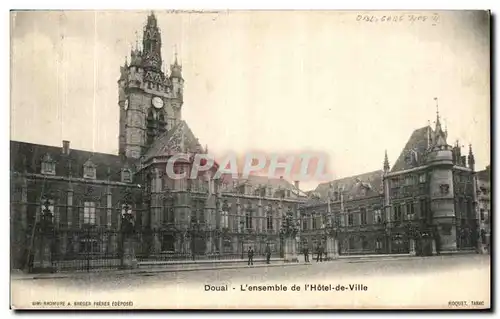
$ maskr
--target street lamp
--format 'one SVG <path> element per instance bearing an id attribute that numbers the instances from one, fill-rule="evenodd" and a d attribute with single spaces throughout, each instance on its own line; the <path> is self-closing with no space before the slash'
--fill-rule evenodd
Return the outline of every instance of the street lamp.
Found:
<path id="1" fill-rule="evenodd" d="M 244 240 L 245 230 L 244 226 L 245 222 L 243 220 L 239 222 L 240 226 L 240 231 L 242 235 L 241 236 L 241 258 L 244 259 Z"/>

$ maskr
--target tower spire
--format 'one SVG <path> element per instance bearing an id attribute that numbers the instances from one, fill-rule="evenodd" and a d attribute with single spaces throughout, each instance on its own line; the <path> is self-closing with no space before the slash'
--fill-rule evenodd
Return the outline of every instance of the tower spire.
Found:
<path id="1" fill-rule="evenodd" d="M 436 102 L 436 131 L 439 125 L 440 128 L 441 126 L 440 121 L 439 110 L 438 99 L 436 96 L 434 99 Z"/>
<path id="2" fill-rule="evenodd" d="M 138 50 L 138 46 L 139 38 L 138 33 L 139 32 L 135 31 L 135 49 Z"/>
<path id="3" fill-rule="evenodd" d="M 472 145 L 470 143 L 469 146 L 469 153 L 468 158 L 469 168 L 472 170 L 474 170 L 475 166 L 475 160 L 472 149 Z"/>
<path id="4" fill-rule="evenodd" d="M 383 167 L 385 172 L 388 172 L 390 168 L 387 152 L 387 150 L 385 150 L 384 162 L 383 165 L 384 165 Z"/>

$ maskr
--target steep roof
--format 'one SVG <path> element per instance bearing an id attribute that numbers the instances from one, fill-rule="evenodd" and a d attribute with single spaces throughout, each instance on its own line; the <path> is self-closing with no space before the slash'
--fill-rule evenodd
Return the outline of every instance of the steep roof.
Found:
<path id="1" fill-rule="evenodd" d="M 238 187 L 245 184 L 250 186 L 254 189 L 265 186 L 270 187 L 275 191 L 279 189 L 286 190 L 290 190 L 294 194 L 300 197 L 305 197 L 308 195 L 306 193 L 297 188 L 287 180 L 283 178 L 270 178 L 266 176 L 254 175 L 250 175 L 246 178 L 242 178 L 240 174 L 238 178 L 234 178 L 231 174 L 223 174 L 221 177 L 226 185 L 225 190 L 228 191 L 236 191 Z"/>
<path id="2" fill-rule="evenodd" d="M 149 148 L 142 159 L 146 161 L 154 157 L 163 156 L 170 156 L 179 153 L 188 152 L 195 153 L 204 151 L 198 140 L 185 121 L 181 120 L 170 130 L 157 138 Z"/>
<path id="3" fill-rule="evenodd" d="M 477 172 L 478 181 L 479 180 L 485 182 L 490 182 L 491 180 L 491 172 L 489 164 L 484 170 L 480 171 Z"/>
<path id="4" fill-rule="evenodd" d="M 414 131 L 400 154 L 398 158 L 392 167 L 391 172 L 395 172 L 404 170 L 412 168 L 421 165 L 422 161 L 429 146 L 429 132 L 432 137 L 433 132 L 430 126 L 425 126 Z"/>
<path id="5" fill-rule="evenodd" d="M 109 174 L 109 180 L 114 181 L 121 181 L 121 172 L 124 167 L 128 167 L 135 172 L 135 161 L 118 155 L 85 151 L 82 150 L 70 149 L 69 155 L 64 155 L 62 151 L 62 147 L 58 147 L 17 141 L 10 141 L 10 168 L 12 171 L 33 173 L 40 173 L 43 158 L 48 154 L 55 163 L 56 175 L 61 176 L 68 176 L 70 166 L 72 177 L 83 177 L 83 167 L 86 162 L 90 160 L 96 167 L 96 179 L 101 180 L 107 180 Z"/>
<path id="6" fill-rule="evenodd" d="M 322 199 L 326 199 L 330 190 L 336 191 L 343 188 L 344 189 L 343 193 L 346 199 L 352 198 L 379 195 L 383 189 L 382 181 L 383 183 L 383 170 L 380 170 L 370 172 L 343 178 L 328 182 L 319 184 L 314 192 L 318 194 Z"/>

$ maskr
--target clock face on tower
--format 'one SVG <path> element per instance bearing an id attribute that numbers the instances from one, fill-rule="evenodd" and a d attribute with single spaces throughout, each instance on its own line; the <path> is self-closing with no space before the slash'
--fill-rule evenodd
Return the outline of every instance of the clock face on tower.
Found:
<path id="1" fill-rule="evenodd" d="M 159 97 L 153 97 L 152 102 L 153 107 L 158 108 L 156 109 L 161 109 L 163 106 L 163 100 Z"/>

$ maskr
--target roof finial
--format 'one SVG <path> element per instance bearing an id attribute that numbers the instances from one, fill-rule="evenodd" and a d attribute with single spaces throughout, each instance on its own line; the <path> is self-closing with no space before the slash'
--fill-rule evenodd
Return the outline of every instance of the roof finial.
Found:
<path id="1" fill-rule="evenodd" d="M 436 97 L 434 97 L 434 99 L 436 102 L 436 110 L 437 118 L 439 121 L 439 111 L 438 98 Z"/>
<path id="2" fill-rule="evenodd" d="M 384 166 L 382 167 L 384 167 L 384 171 L 389 171 L 390 167 L 388 159 L 387 150 L 385 150 L 384 163 L 383 162 Z"/>
<path id="3" fill-rule="evenodd" d="M 174 65 L 178 65 L 178 59 L 177 46 L 178 45 L 174 44 Z"/>

